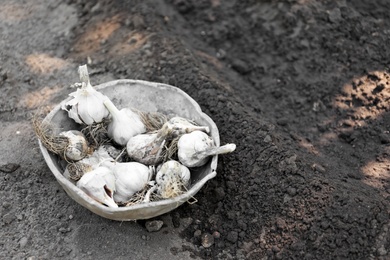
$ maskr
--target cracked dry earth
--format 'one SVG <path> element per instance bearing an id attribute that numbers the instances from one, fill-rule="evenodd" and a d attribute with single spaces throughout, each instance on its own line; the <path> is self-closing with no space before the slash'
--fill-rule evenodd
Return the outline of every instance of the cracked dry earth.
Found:
<path id="1" fill-rule="evenodd" d="M 260 1 L 180 0 L 153 1 L 19 0 L 3 0 L 0 5 L 0 117 L 1 121 L 0 142 L 0 259 L 302 259 L 390 259 L 390 70 L 390 6 L 386 0 L 335 1 L 319 0 Z M 139 79 L 171 84 L 180 88 L 193 97 L 218 126 L 222 143 L 237 143 L 237 150 L 232 154 L 220 156 L 217 177 L 207 183 L 196 196 L 197 203 L 183 205 L 174 211 L 154 219 L 163 221 L 164 225 L 158 232 L 147 232 L 147 221 L 119 222 L 103 219 L 80 206 L 66 195 L 44 162 L 30 123 L 31 116 L 42 107 L 52 108 L 72 91 L 69 86 L 78 80 L 77 66 L 89 63 L 93 85 L 119 78 Z"/>

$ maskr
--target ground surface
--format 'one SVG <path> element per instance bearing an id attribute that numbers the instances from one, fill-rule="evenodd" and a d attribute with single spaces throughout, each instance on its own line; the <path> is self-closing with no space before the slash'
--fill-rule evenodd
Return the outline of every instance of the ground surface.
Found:
<path id="1" fill-rule="evenodd" d="M 283 1 L 238 1 L 202 0 L 132 1 L 126 4 L 122 1 L 50 0 L 3 0 L 0 5 L 0 120 L 0 195 L 2 199 L 0 206 L 0 259 L 193 259 L 390 259 L 390 253 L 390 36 L 390 7 L 386 0 L 332 1 L 299 0 Z M 165 222 L 160 232 L 149 233 L 144 227 L 145 221 L 123 223 L 107 220 L 93 214 L 70 199 L 58 184 L 43 160 L 30 123 L 31 115 L 42 106 L 53 106 L 65 98 L 71 91 L 68 86 L 77 81 L 77 66 L 88 62 L 94 84 L 120 78 L 140 79 L 167 83 L 181 88 L 194 98 L 218 125 L 222 143 L 234 142 L 239 146 L 234 153 L 220 157 L 217 176 L 196 195 L 197 203 L 184 205 L 172 212 L 158 218 Z"/>

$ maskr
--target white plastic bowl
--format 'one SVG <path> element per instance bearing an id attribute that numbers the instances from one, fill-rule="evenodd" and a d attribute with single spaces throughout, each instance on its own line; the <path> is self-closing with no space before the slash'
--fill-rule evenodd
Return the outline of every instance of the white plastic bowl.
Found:
<path id="1" fill-rule="evenodd" d="M 124 107 L 132 107 L 145 112 L 159 112 L 168 115 L 174 115 L 193 120 L 200 125 L 209 126 L 210 130 L 210 134 L 214 140 L 216 145 L 220 145 L 219 133 L 217 127 L 211 118 L 201 111 L 200 106 L 187 94 L 183 91 L 170 85 L 137 80 L 118 80 L 109 82 L 96 86 L 95 88 L 110 98 L 116 106 L 120 109 Z M 63 176 L 64 168 L 64 164 L 58 156 L 49 152 L 39 140 L 39 145 L 44 158 L 48 166 L 56 178 L 68 195 L 78 203 L 96 214 L 109 219 L 121 221 L 126 221 L 151 218 L 168 212 L 176 208 L 185 202 L 193 200 L 194 196 L 203 186 L 207 181 L 216 176 L 216 172 L 218 156 L 213 156 L 206 165 L 191 170 L 191 186 L 187 192 L 175 198 L 145 203 L 124 207 L 120 207 L 116 209 L 107 207 L 95 201 Z M 61 131 L 75 129 L 80 129 L 80 126 L 67 116 L 67 112 L 61 109 L 61 104 L 68 101 L 70 97 L 54 108 L 47 116 L 45 120 Z"/>

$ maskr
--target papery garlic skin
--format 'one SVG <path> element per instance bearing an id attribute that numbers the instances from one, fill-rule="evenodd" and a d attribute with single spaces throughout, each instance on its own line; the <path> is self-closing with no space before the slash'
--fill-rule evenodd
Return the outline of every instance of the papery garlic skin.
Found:
<path id="1" fill-rule="evenodd" d="M 114 160 L 109 154 L 105 148 L 104 146 L 101 146 L 90 155 L 86 157 L 79 161 L 78 162 L 78 163 L 82 163 L 90 166 L 92 168 L 90 169 L 95 169 L 99 167 L 104 161 L 112 161 Z"/>
<path id="2" fill-rule="evenodd" d="M 161 153 L 164 147 L 165 141 L 164 137 L 162 137 L 158 133 L 142 134 L 131 137 L 126 146 L 127 153 L 130 158 L 138 162 L 142 163 L 146 165 L 155 165 L 161 162 L 163 158 L 161 157 Z"/>
<path id="3" fill-rule="evenodd" d="M 198 130 L 198 131 L 202 131 L 208 133 L 210 132 L 209 127 L 205 126 L 198 126 L 194 124 L 189 120 L 181 117 L 175 116 L 177 117 L 173 117 L 162 127 L 166 126 L 169 130 L 168 129 L 170 137 L 177 137 L 182 135 L 188 133 Z"/>
<path id="4" fill-rule="evenodd" d="M 134 112 L 130 109 L 126 108 L 119 110 L 116 107 L 110 100 L 105 100 L 104 104 L 110 113 L 112 117 L 112 119 L 108 126 L 108 136 L 114 140 L 118 144 L 125 147 L 127 143 L 131 137 L 141 134 L 146 132 L 146 128 L 138 114 Z"/>
<path id="5" fill-rule="evenodd" d="M 188 187 L 190 183 L 191 174 L 189 169 L 185 166 L 174 160 L 171 160 L 164 163 L 158 171 L 156 175 L 157 194 L 158 194 L 163 198 L 172 198 L 177 196 L 185 192 Z"/>
<path id="6" fill-rule="evenodd" d="M 113 195 L 115 194 L 115 177 L 112 171 L 105 167 L 99 167 L 83 175 L 76 185 L 82 190 L 89 196 L 95 200 L 110 207 L 114 208 L 118 208 L 118 206 L 113 199 Z"/>
<path id="7" fill-rule="evenodd" d="M 91 154 L 80 160 L 76 162 L 68 164 L 64 173 L 64 177 L 72 181 L 78 181 L 84 174 L 93 170 L 101 166 L 102 162 L 108 161 L 113 162 L 114 158 L 110 155 L 107 149 L 112 147 L 108 145 L 101 146 Z M 111 148 L 115 149 L 114 147 Z"/>
<path id="8" fill-rule="evenodd" d="M 228 153 L 233 152 L 236 148 L 236 144 L 227 144 L 223 146 L 216 147 L 212 138 L 205 133 L 200 131 L 195 131 L 190 133 L 182 135 L 179 140 L 177 145 L 178 147 L 178 157 L 180 162 L 184 165 L 188 167 L 198 167 L 203 165 L 207 163 L 209 156 Z"/>
<path id="9" fill-rule="evenodd" d="M 104 161 L 113 161 L 114 159 L 111 155 L 109 151 L 110 148 L 111 150 L 111 147 L 115 149 L 114 147 L 107 145 L 103 145 L 93 152 L 93 154 L 89 157 L 94 157 L 94 160 L 97 160 L 99 164 L 100 163 Z"/>
<path id="10" fill-rule="evenodd" d="M 126 153 L 122 150 L 120 150 L 111 145 L 107 144 L 101 146 L 98 148 L 104 150 L 107 155 L 117 162 L 121 162 L 125 160 L 124 156 L 125 154 Z"/>
<path id="11" fill-rule="evenodd" d="M 63 136 L 67 138 L 68 142 L 67 146 L 65 147 L 64 154 L 63 154 L 65 158 L 66 159 L 74 161 L 78 161 L 82 159 L 87 156 L 90 150 L 88 144 L 88 143 L 84 135 L 79 131 L 73 130 L 69 130 L 71 131 L 65 131 L 60 133 L 59 136 Z"/>
<path id="12" fill-rule="evenodd" d="M 65 106 L 63 106 L 68 112 L 69 117 L 73 119 L 80 124 L 92 125 L 94 123 L 99 123 L 110 114 L 103 104 L 103 101 L 108 98 L 101 93 L 97 91 L 91 86 L 87 86 L 83 85 L 82 87 L 76 90 L 76 92 L 71 93 L 68 95 L 73 96 L 73 99 L 65 103 Z M 68 111 L 66 108 L 67 106 L 72 106 Z"/>
<path id="13" fill-rule="evenodd" d="M 105 161 L 112 161 L 114 160 L 109 154 L 105 147 L 106 146 L 101 146 L 96 150 L 89 156 L 80 161 L 88 164 L 89 164 L 92 166 L 100 166 L 101 163 Z"/>
<path id="14" fill-rule="evenodd" d="M 73 119 L 80 124 L 92 125 L 94 123 L 99 123 L 110 114 L 106 108 L 103 103 L 108 97 L 94 89 L 90 83 L 87 69 L 85 65 L 79 67 L 80 77 L 84 82 L 81 83 L 82 86 L 75 91 L 68 95 L 74 98 L 62 105 L 62 109 L 68 111 L 68 116 Z"/>
<path id="15" fill-rule="evenodd" d="M 150 180 L 153 173 L 152 169 L 140 163 L 136 162 L 129 162 L 127 163 L 105 163 L 104 165 L 110 168 L 114 174 L 116 180 L 115 183 L 116 191 L 114 194 L 114 201 L 118 203 L 124 203 L 130 200 L 133 195 L 138 192 L 145 188 Z"/>

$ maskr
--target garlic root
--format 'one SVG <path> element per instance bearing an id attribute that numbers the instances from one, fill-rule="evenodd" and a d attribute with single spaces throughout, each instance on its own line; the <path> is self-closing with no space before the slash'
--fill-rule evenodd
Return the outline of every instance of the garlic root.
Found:
<path id="1" fill-rule="evenodd" d="M 63 159 L 68 162 L 71 161 L 78 161 L 82 159 L 88 155 L 92 150 L 87 141 L 83 133 L 79 131 L 75 130 L 64 131 L 58 134 L 51 123 L 41 119 L 41 116 L 37 114 L 33 117 L 32 122 L 33 128 L 37 136 L 41 142 L 44 147 L 49 151 L 60 156 Z"/>

